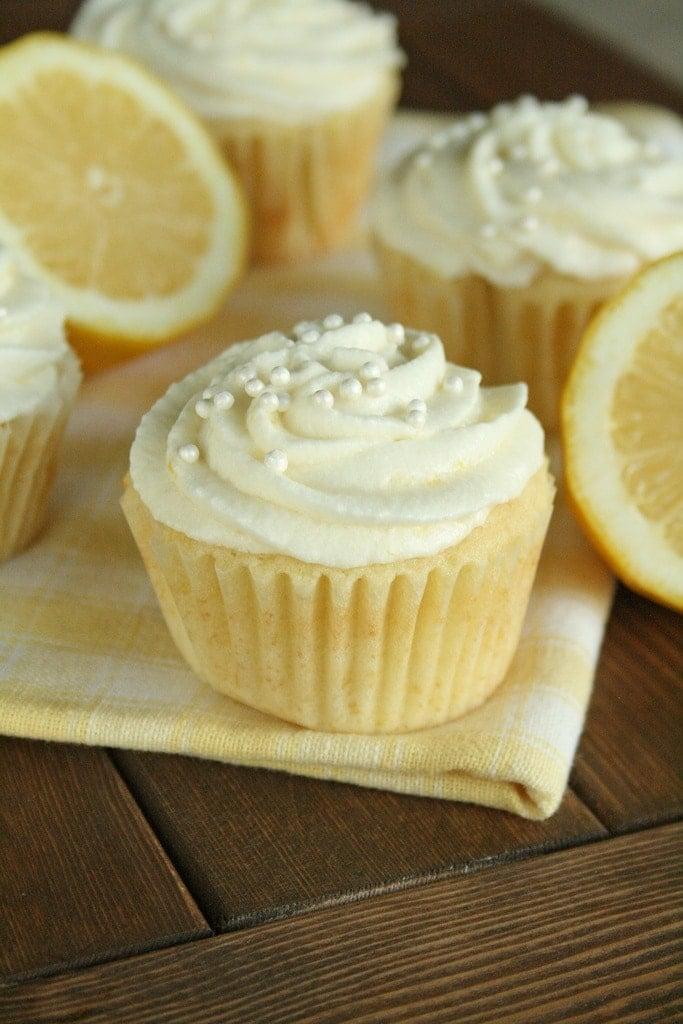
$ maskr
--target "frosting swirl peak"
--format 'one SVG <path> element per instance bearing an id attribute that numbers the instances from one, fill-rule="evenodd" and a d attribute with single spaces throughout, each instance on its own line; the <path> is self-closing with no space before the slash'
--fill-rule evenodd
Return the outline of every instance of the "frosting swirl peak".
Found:
<path id="1" fill-rule="evenodd" d="M 155 516 L 168 525 L 204 541 L 240 550 L 291 555 L 303 561 L 347 567 L 433 554 L 457 543 L 485 519 L 491 507 L 517 497 L 543 461 L 543 431 L 526 407 L 526 385 L 482 389 L 479 372 L 447 364 L 439 337 L 384 324 L 363 313 L 347 324 L 334 313 L 321 321 L 301 323 L 288 334 L 277 332 L 231 347 L 214 361 L 171 388 L 142 421 L 131 452 L 132 484 Z"/>
<path id="2" fill-rule="evenodd" d="M 402 55 L 396 44 L 396 20 L 388 14 L 377 14 L 366 5 L 342 0 L 86 0 L 73 23 L 72 34 L 131 54 L 168 80 L 189 104 L 206 119 L 257 118 L 305 122 L 337 110 L 351 108 L 373 97 L 382 87 L 386 73 L 402 64 Z"/>

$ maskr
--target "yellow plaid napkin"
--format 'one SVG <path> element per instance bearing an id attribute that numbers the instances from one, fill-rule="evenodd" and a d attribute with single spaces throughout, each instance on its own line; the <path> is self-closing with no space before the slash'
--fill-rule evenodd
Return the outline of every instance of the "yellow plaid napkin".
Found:
<path id="1" fill-rule="evenodd" d="M 335 310 L 348 315 L 363 307 L 382 315 L 371 259 L 364 246 L 304 268 L 254 271 L 216 322 L 186 341 L 88 381 L 70 425 L 49 528 L 34 548 L 0 567 L 0 732 L 35 738 L 180 753 L 411 793 L 488 804 L 534 818 L 550 816 L 561 800 L 583 723 L 612 592 L 612 578 L 579 533 L 559 500 L 518 650 L 505 682 L 483 706 L 448 726 L 391 737 L 322 734 L 297 727 L 242 706 L 218 694 L 193 676 L 173 646 L 118 503 L 130 443 L 139 418 L 168 384 L 209 359 L 231 341 Z M 395 133 L 391 141 L 405 145 L 406 131 Z"/>

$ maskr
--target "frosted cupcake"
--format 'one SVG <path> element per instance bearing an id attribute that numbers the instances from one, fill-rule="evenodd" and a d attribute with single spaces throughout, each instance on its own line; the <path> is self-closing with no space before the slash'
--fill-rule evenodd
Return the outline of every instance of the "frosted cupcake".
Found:
<path id="1" fill-rule="evenodd" d="M 546 104 L 529 97 L 459 120 L 401 163 L 379 192 L 373 214 L 374 232 L 394 314 L 441 334 L 450 358 L 479 366 L 487 383 L 525 379 L 530 386 L 530 406 L 549 429 L 557 426 L 559 396 L 581 334 L 591 315 L 641 264 L 683 248 L 683 122 L 667 111 L 633 105 L 591 111 L 582 97 Z"/>
<path id="2" fill-rule="evenodd" d="M 525 408 L 525 385 L 482 389 L 478 372 L 447 364 L 439 337 L 387 326 L 362 313 L 349 324 L 336 315 L 237 345 L 171 388 L 143 419 L 134 442 L 123 506 L 175 642 L 195 671 L 215 688 L 252 707 L 313 729 L 362 733 L 406 731 L 445 722 L 481 703 L 503 678 L 517 642 L 552 504 L 553 488 L 545 463 L 543 428 Z"/>
<path id="3" fill-rule="evenodd" d="M 166 79 L 208 125 L 243 182 L 254 211 L 254 243 L 257 257 L 268 259 L 291 259 L 336 246 L 347 237 L 370 184 L 378 140 L 397 97 L 402 54 L 397 47 L 395 19 L 348 0 L 95 0 L 86 0 L 72 27 L 73 35 L 127 52 Z"/>
<path id="4" fill-rule="evenodd" d="M 65 341 L 63 310 L 51 297 L 45 286 L 21 274 L 7 250 L 0 246 L 0 562 L 26 546 L 40 530 L 47 514 L 49 493 L 56 464 L 60 440 L 80 382 L 80 372 L 76 358 Z"/>

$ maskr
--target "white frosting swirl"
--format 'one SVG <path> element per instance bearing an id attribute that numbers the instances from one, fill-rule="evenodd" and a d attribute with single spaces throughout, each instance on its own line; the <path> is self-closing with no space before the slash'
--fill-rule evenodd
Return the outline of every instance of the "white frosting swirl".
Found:
<path id="1" fill-rule="evenodd" d="M 73 358 L 64 336 L 64 312 L 44 284 L 21 274 L 8 250 L 0 246 L 0 423 L 6 423 L 20 415 L 30 413 L 56 393 L 64 365 Z"/>
<path id="2" fill-rule="evenodd" d="M 340 109 L 350 109 L 376 95 L 383 88 L 388 74 L 401 65 L 403 56 L 397 47 L 395 18 L 374 12 L 367 5 L 341 0 L 86 0 L 73 23 L 72 34 L 131 54 L 167 80 L 198 113 L 208 119 L 254 118 L 307 122 Z"/>
<path id="3" fill-rule="evenodd" d="M 573 277 L 593 279 L 629 275 L 644 261 L 655 259 L 683 248 L 683 123 L 672 115 L 667 118 L 647 107 L 639 118 L 632 106 L 605 111 L 589 110 L 585 99 L 575 96 L 561 103 L 543 103 L 525 96 L 512 105 L 499 105 L 488 114 L 478 113 L 458 121 L 403 161 L 378 194 L 373 217 L 378 238 L 449 278 L 478 273 L 501 286 L 525 286 L 545 269 Z"/>
<path id="4" fill-rule="evenodd" d="M 290 555 L 307 562 L 346 567 L 393 561 L 436 553 L 458 542 L 485 520 L 491 507 L 517 497 L 543 462 L 543 430 L 525 406 L 527 390 L 524 384 L 482 389 L 480 373 L 448 364 L 439 338 L 379 322 L 362 313 L 349 325 L 333 315 L 320 322 L 298 325 L 290 337 L 278 332 L 236 345 L 171 389 L 142 420 L 131 453 L 131 482 L 156 519 L 199 540 L 239 550 Z"/>

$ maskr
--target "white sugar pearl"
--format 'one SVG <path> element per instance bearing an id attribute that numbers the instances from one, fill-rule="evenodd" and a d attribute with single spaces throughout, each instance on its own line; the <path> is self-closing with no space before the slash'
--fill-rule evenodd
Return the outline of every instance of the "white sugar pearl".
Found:
<path id="1" fill-rule="evenodd" d="M 238 368 L 234 374 L 236 382 L 241 385 L 245 384 L 249 380 L 254 377 L 255 372 L 254 367 L 247 364 Z"/>
<path id="2" fill-rule="evenodd" d="M 312 398 L 316 405 L 326 408 L 331 408 L 334 404 L 334 396 L 328 389 L 320 389 L 313 394 Z"/>
<path id="3" fill-rule="evenodd" d="M 418 353 L 422 352 L 426 350 L 430 343 L 430 339 L 428 335 L 422 334 L 417 337 L 413 342 L 413 351 Z"/>
<path id="4" fill-rule="evenodd" d="M 271 383 L 277 387 L 284 386 L 289 383 L 291 375 L 289 369 L 284 366 L 276 366 L 271 370 L 269 377 Z"/>
<path id="5" fill-rule="evenodd" d="M 406 416 L 406 420 L 411 427 L 416 428 L 420 428 L 424 426 L 426 421 L 426 414 L 420 410 L 414 409 L 407 412 Z"/>
<path id="6" fill-rule="evenodd" d="M 386 367 L 386 365 L 384 365 L 377 360 L 372 360 L 363 364 L 360 369 L 360 376 L 362 380 L 367 381 L 379 377 Z"/>
<path id="7" fill-rule="evenodd" d="M 202 396 L 203 400 L 209 400 L 213 399 L 214 395 L 214 389 L 210 387 L 203 391 Z"/>
<path id="8" fill-rule="evenodd" d="M 303 334 L 309 330 L 316 328 L 316 323 L 309 321 L 302 321 L 294 325 L 293 332 L 298 338 Z"/>
<path id="9" fill-rule="evenodd" d="M 291 397 L 289 393 L 285 392 L 278 395 L 279 410 L 284 411 L 288 409 L 291 403 Z"/>
<path id="10" fill-rule="evenodd" d="M 309 353 L 304 350 L 300 350 L 293 356 L 293 367 L 296 369 L 300 369 L 311 361 L 311 357 Z"/>
<path id="11" fill-rule="evenodd" d="M 525 231 L 533 231 L 538 230 L 539 224 L 538 218 L 531 216 L 524 216 L 520 222 L 520 227 Z"/>
<path id="12" fill-rule="evenodd" d="M 514 144 L 510 150 L 510 154 L 514 160 L 518 160 L 519 161 L 527 159 L 528 155 L 528 151 L 526 147 L 522 144 Z"/>
<path id="13" fill-rule="evenodd" d="M 441 131 L 430 139 L 430 144 L 433 149 L 438 150 L 445 148 L 448 144 L 450 140 L 449 132 L 445 131 Z"/>
<path id="14" fill-rule="evenodd" d="M 221 410 L 228 410 L 234 405 L 234 398 L 233 394 L 227 391 L 219 391 L 214 398 L 214 405 Z"/>
<path id="15" fill-rule="evenodd" d="M 203 419 L 208 418 L 210 411 L 211 406 L 207 401 L 203 400 L 198 400 L 195 405 L 195 411 L 198 416 Z"/>
<path id="16" fill-rule="evenodd" d="M 448 131 L 451 138 L 457 140 L 463 140 L 469 133 L 469 129 L 466 123 L 462 119 L 453 124 Z"/>
<path id="17" fill-rule="evenodd" d="M 276 411 L 279 407 L 279 399 L 275 392 L 268 390 L 264 390 L 260 395 L 258 400 L 260 405 L 269 411 Z"/>
<path id="18" fill-rule="evenodd" d="M 491 223 L 484 223 L 480 228 L 480 233 L 483 238 L 489 239 L 495 237 L 497 233 L 497 229 L 495 224 Z"/>
<path id="19" fill-rule="evenodd" d="M 504 167 L 504 163 L 502 159 L 498 157 L 492 157 L 489 162 L 489 167 L 490 173 L 496 176 L 502 173 Z"/>
<path id="20" fill-rule="evenodd" d="M 345 398 L 351 399 L 359 397 L 362 393 L 363 388 L 361 382 L 356 377 L 346 377 L 341 382 L 339 386 L 340 394 Z"/>
<path id="21" fill-rule="evenodd" d="M 279 473 L 284 473 L 288 467 L 288 458 L 286 452 L 281 449 L 273 449 L 266 454 L 264 458 L 264 463 L 267 468 Z"/>
<path id="22" fill-rule="evenodd" d="M 405 329 L 403 325 L 399 323 L 392 323 L 386 327 L 386 332 L 387 340 L 400 345 L 405 339 Z"/>
<path id="23" fill-rule="evenodd" d="M 585 96 L 578 94 L 573 94 L 567 98 L 566 103 L 567 108 L 577 112 L 585 112 L 588 108 L 588 101 Z"/>
<path id="24" fill-rule="evenodd" d="M 366 383 L 366 392 L 373 397 L 377 397 L 385 393 L 387 388 L 387 385 L 385 380 L 381 378 L 373 378 Z"/>
<path id="25" fill-rule="evenodd" d="M 317 329 L 313 328 L 306 331 L 301 335 L 300 340 L 305 344 L 310 344 L 314 343 L 320 339 L 320 333 Z"/>
<path id="26" fill-rule="evenodd" d="M 407 410 L 408 413 L 414 412 L 418 412 L 422 415 L 426 416 L 427 408 L 426 402 L 421 399 L 413 399 L 408 403 Z"/>
<path id="27" fill-rule="evenodd" d="M 265 387 L 263 381 L 256 377 L 252 377 L 244 383 L 244 389 L 247 395 L 251 397 L 255 397 L 261 394 Z"/>
<path id="28" fill-rule="evenodd" d="M 542 196 L 542 190 L 537 186 L 531 186 L 525 191 L 524 196 L 525 200 L 531 203 L 537 203 L 541 200 Z"/>
<path id="29" fill-rule="evenodd" d="M 475 112 L 468 116 L 467 123 L 472 130 L 479 130 L 486 126 L 488 120 L 485 114 L 481 112 Z"/>
<path id="30" fill-rule="evenodd" d="M 443 384 L 444 388 L 449 391 L 456 394 L 462 393 L 464 387 L 464 383 L 460 375 L 456 373 L 450 373 L 445 378 Z"/>
<path id="31" fill-rule="evenodd" d="M 330 314 L 323 319 L 323 326 L 327 329 L 336 329 L 344 325 L 344 318 L 338 314 Z"/>
<path id="32" fill-rule="evenodd" d="M 559 159 L 554 158 L 547 158 L 541 166 L 540 171 L 543 176 L 548 177 L 558 174 L 560 167 Z"/>
<path id="33" fill-rule="evenodd" d="M 433 161 L 433 155 L 429 152 L 421 152 L 416 158 L 416 165 L 420 170 L 424 170 L 429 168 Z"/>
<path id="34" fill-rule="evenodd" d="M 184 445 L 179 448 L 178 453 L 180 459 L 187 463 L 195 463 L 198 461 L 200 453 L 197 445 L 190 443 Z"/>
<path id="35" fill-rule="evenodd" d="M 372 323 L 373 318 L 368 312 L 362 312 L 353 317 L 353 323 L 355 324 Z"/>

